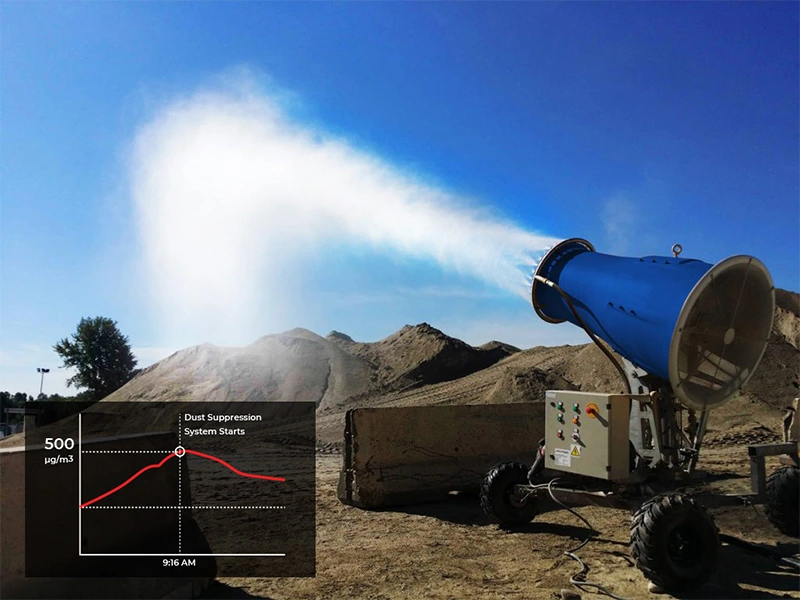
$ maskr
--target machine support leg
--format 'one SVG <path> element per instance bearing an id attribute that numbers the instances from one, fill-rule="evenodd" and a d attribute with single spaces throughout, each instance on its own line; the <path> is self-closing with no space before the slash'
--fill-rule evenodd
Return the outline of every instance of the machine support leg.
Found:
<path id="1" fill-rule="evenodd" d="M 764 501 L 766 497 L 766 472 L 764 456 L 758 455 L 751 455 L 750 458 L 751 484 L 751 490 L 755 497 L 755 501 L 760 503 Z"/>
<path id="2" fill-rule="evenodd" d="M 694 439 L 693 446 L 694 453 L 691 460 L 688 471 L 689 475 L 692 475 L 696 467 L 703 438 L 706 430 L 709 412 L 707 409 L 701 412 Z"/>
<path id="3" fill-rule="evenodd" d="M 797 456 L 797 442 L 788 442 L 786 443 L 758 444 L 747 447 L 750 460 L 751 472 L 751 487 L 753 494 L 755 494 L 759 502 L 766 501 L 766 479 L 765 456 L 776 456 L 785 454 L 793 457 Z"/>

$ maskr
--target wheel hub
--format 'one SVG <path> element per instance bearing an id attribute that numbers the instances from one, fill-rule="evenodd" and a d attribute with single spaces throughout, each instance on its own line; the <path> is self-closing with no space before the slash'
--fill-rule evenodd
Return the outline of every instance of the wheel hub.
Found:
<path id="1" fill-rule="evenodd" d="M 690 569 L 697 566 L 700 560 L 702 554 L 703 546 L 697 532 L 688 524 L 676 526 L 670 533 L 667 538 L 667 549 L 668 555 L 672 562 L 678 567 L 682 569 Z"/>

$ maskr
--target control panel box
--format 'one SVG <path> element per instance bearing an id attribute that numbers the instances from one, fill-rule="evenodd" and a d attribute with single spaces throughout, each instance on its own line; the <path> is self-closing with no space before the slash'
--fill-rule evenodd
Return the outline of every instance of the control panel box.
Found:
<path id="1" fill-rule="evenodd" d="M 546 391 L 545 468 L 608 480 L 622 480 L 628 477 L 630 471 L 629 420 L 631 400 L 646 399 L 646 396 L 604 394 L 567 391 Z"/>

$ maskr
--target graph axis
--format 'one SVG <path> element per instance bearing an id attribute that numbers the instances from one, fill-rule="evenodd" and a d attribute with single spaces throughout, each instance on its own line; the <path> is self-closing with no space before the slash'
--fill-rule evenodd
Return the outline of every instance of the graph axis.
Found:
<path id="1" fill-rule="evenodd" d="M 121 507 L 94 507 L 84 504 L 82 500 L 82 414 L 78 412 L 78 557 L 228 557 L 285 557 L 287 553 L 184 553 L 180 551 L 180 526 L 179 530 L 179 551 L 175 553 L 89 553 L 83 552 L 82 543 L 82 511 L 88 509 L 121 509 Z M 160 466 L 173 456 L 182 457 L 187 453 L 200 454 L 206 457 L 215 459 L 235 472 L 239 471 L 220 459 L 185 449 L 180 445 L 180 424 L 178 428 L 179 442 L 179 447 L 185 451 L 181 454 L 176 454 L 175 450 L 166 452 L 172 452 L 158 465 Z M 162 507 L 166 509 L 178 508 L 179 520 L 182 509 L 252 509 L 257 507 L 244 506 L 238 507 L 191 506 L 183 507 L 179 497 L 178 507 Z M 141 470 L 125 483 L 129 483 L 144 471 L 152 467 L 152 465 Z M 282 478 L 259 476 L 258 478 L 270 480 L 286 481 Z M 114 453 L 139 453 L 142 451 L 114 451 Z M 96 501 L 111 494 L 107 493 L 93 500 Z M 145 507 L 130 507 L 134 510 Z M 91 451 L 98 454 L 104 451 Z M 181 483 L 179 478 L 179 495 Z M 146 507 L 151 509 L 160 507 Z M 114 491 L 122 488 L 118 487 Z M 151 451 L 155 453 L 160 451 Z"/>

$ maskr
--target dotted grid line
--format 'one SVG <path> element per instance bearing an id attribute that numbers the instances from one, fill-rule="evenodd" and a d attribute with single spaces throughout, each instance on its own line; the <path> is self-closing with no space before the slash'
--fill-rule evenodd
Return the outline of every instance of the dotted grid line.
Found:
<path id="1" fill-rule="evenodd" d="M 285 506 L 276 505 L 254 506 L 247 505 L 247 506 L 236 505 L 226 506 L 186 506 L 176 505 L 174 506 L 169 505 L 165 506 L 90 506 L 82 507 L 83 510 L 95 509 L 285 509 Z"/>
<path id="2" fill-rule="evenodd" d="M 136 454 L 143 453 L 147 453 L 168 454 L 174 452 L 174 448 L 170 450 L 82 450 L 83 453 L 111 454 L 127 453 Z"/>
<path id="3" fill-rule="evenodd" d="M 181 553 L 182 537 L 182 496 L 181 473 L 181 466 L 183 461 L 181 456 L 178 456 L 178 511 L 178 552 Z M 178 432 L 179 446 L 181 446 L 181 415 L 179 411 L 178 416 Z M 185 456 L 185 451 L 183 455 Z"/>
<path id="4" fill-rule="evenodd" d="M 182 462 L 181 457 L 178 457 L 178 526 L 178 552 L 181 553 L 182 535 L 182 496 L 181 473 L 181 466 Z"/>

